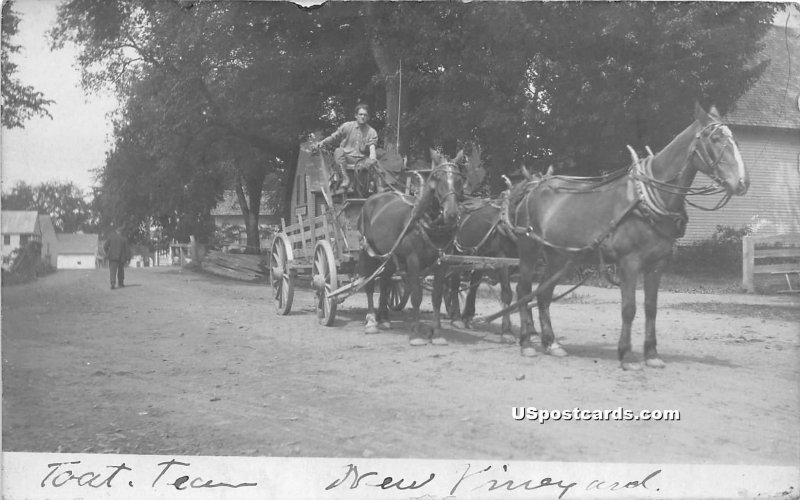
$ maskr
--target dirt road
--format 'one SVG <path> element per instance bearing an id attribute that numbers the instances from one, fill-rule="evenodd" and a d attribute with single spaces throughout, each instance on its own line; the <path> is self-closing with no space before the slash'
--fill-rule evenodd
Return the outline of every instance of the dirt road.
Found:
<path id="1" fill-rule="evenodd" d="M 396 330 L 368 336 L 363 333 L 364 296 L 355 296 L 344 303 L 333 328 L 318 327 L 309 290 L 298 290 L 291 316 L 274 315 L 269 288 L 172 269 L 129 269 L 126 289 L 108 290 L 106 271 L 62 271 L 32 283 L 2 289 L 3 450 L 108 453 L 360 457 L 480 458 L 612 462 L 798 464 L 800 444 L 797 432 L 800 328 L 800 298 L 662 293 L 658 319 L 659 347 L 667 368 L 624 373 L 615 359 L 620 316 L 617 291 L 587 288 L 552 309 L 556 334 L 571 356 L 522 358 L 517 347 L 500 343 L 494 331 L 447 331 L 448 346 L 409 347 L 404 323 L 395 321 Z M 680 410 L 680 421 L 516 421 L 511 407 L 534 407 L 547 410 L 580 409 Z M 643 323 L 640 293 L 633 348 L 641 354 Z M 490 313 L 498 306 L 485 298 L 478 309 Z"/>

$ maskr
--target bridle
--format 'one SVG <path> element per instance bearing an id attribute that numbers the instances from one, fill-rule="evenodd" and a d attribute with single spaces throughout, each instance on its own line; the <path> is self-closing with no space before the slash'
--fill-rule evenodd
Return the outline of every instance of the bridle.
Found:
<path id="1" fill-rule="evenodd" d="M 455 176 L 465 177 L 465 174 L 461 172 L 457 165 L 455 163 L 448 161 L 435 166 L 431 171 L 428 183 L 431 182 L 443 173 Z M 457 204 L 459 194 L 454 186 L 440 198 L 435 193 L 435 187 L 434 190 L 434 194 L 440 207 L 442 208 L 449 197 L 454 197 Z"/>
<path id="2" fill-rule="evenodd" d="M 654 178 L 651 169 L 653 154 L 641 160 L 635 159 L 630 171 L 630 177 L 635 181 L 639 194 L 647 208 L 660 215 L 673 215 L 655 195 L 655 191 L 676 195 L 685 196 L 686 203 L 698 209 L 706 211 L 712 211 L 720 209 L 728 203 L 732 196 L 724 187 L 724 181 L 718 174 L 718 168 L 726 150 L 729 146 L 734 145 L 733 136 L 728 127 L 719 122 L 714 122 L 697 131 L 690 146 L 690 152 L 685 166 L 672 178 L 666 181 L 660 181 Z M 673 182 L 682 175 L 690 165 L 707 176 L 713 181 L 714 185 L 697 188 L 676 186 Z M 715 195 L 722 193 L 726 193 L 714 207 L 704 207 L 693 202 L 687 197 L 699 195 Z M 726 140 L 723 146 L 719 151 L 715 159 L 710 153 L 707 143 L 718 130 L 725 136 Z M 702 162 L 700 168 L 691 162 L 695 156 Z M 740 162 L 740 184 L 746 175 Z"/>

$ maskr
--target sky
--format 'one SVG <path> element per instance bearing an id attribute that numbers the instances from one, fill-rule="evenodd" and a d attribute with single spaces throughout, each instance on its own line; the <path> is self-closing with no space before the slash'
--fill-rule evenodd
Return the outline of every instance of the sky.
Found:
<path id="1" fill-rule="evenodd" d="M 56 102 L 48 108 L 54 119 L 36 117 L 25 123 L 25 129 L 0 129 L 2 181 L 2 191 L 7 192 L 19 181 L 35 184 L 51 180 L 72 181 L 81 189 L 88 190 L 95 182 L 91 170 L 103 166 L 112 128 L 106 113 L 117 108 L 116 100 L 110 93 L 102 95 L 86 95 L 80 87 L 80 72 L 75 66 L 75 50 L 73 46 L 51 53 L 46 34 L 55 21 L 58 0 L 15 0 L 13 10 L 19 14 L 18 32 L 11 42 L 21 46 L 20 52 L 12 56 L 12 61 L 18 64 L 17 78 L 25 85 L 29 85 Z"/>
<path id="2" fill-rule="evenodd" d="M 80 87 L 80 72 L 75 66 L 75 49 L 71 46 L 51 53 L 46 33 L 53 25 L 59 0 L 15 0 L 14 9 L 20 16 L 19 30 L 11 42 L 21 46 L 21 51 L 11 59 L 18 64 L 17 77 L 26 85 L 30 85 L 56 102 L 48 108 L 54 119 L 36 118 L 26 122 L 24 129 L 0 129 L 2 188 L 6 193 L 19 181 L 35 184 L 52 180 L 73 182 L 82 189 L 87 190 L 96 183 L 91 171 L 102 166 L 110 144 L 111 124 L 107 114 L 118 106 L 115 98 L 109 94 L 86 95 Z M 800 10 L 788 9 L 791 13 L 789 26 L 800 27 Z M 775 24 L 784 25 L 788 12 L 776 19 Z"/>

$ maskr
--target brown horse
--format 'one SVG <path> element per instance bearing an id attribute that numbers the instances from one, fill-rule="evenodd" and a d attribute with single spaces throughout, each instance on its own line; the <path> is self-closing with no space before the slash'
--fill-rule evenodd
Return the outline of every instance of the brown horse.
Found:
<path id="1" fill-rule="evenodd" d="M 722 124 L 715 107 L 708 114 L 696 104 L 694 122 L 658 153 L 640 161 L 635 156 L 631 168 L 590 183 L 585 180 L 553 176 L 529 191 L 515 207 L 511 216 L 515 229 L 519 231 L 520 279 L 517 290 L 519 298 L 530 296 L 534 268 L 540 249 L 544 250 L 547 269 L 537 292 L 537 301 L 542 331 L 542 345 L 546 353 L 563 357 L 567 354 L 555 341 L 549 311 L 555 283 L 572 269 L 578 260 L 596 251 L 607 262 L 617 262 L 621 292 L 622 327 L 618 345 L 618 357 L 623 369 L 640 369 L 641 365 L 631 357 L 631 324 L 635 314 L 635 293 L 638 276 L 644 273 L 645 317 L 644 359 L 648 367 L 663 367 L 657 348 L 655 324 L 659 283 L 665 259 L 671 252 L 674 241 L 683 234 L 687 219 L 684 207 L 685 197 L 690 194 L 709 194 L 710 188 L 697 190 L 690 187 L 698 171 L 710 177 L 726 194 L 719 207 L 733 195 L 744 195 L 749 188 L 749 179 L 738 148 L 728 127 Z M 536 355 L 530 340 L 532 321 L 527 304 L 520 307 L 521 329 L 520 343 L 523 356 Z"/>
<path id="2" fill-rule="evenodd" d="M 482 200 L 470 202 L 474 205 L 464 211 L 455 239 L 454 244 L 456 252 L 461 255 L 489 257 L 512 258 L 517 256 L 516 237 L 503 223 L 501 218 L 502 200 Z M 459 291 L 462 280 L 462 272 L 456 268 L 447 271 L 450 293 L 448 298 L 451 322 L 458 327 L 470 328 L 475 314 L 475 299 L 480 282 L 487 271 L 475 268 L 469 274 L 469 284 L 463 314 L 460 309 Z M 501 286 L 501 302 L 507 306 L 511 302 L 513 295 L 510 284 L 508 266 L 494 268 Z M 504 340 L 511 335 L 510 313 L 503 316 L 501 333 Z"/>
<path id="3" fill-rule="evenodd" d="M 526 168 L 521 169 L 525 179 L 514 185 L 506 178 L 508 188 L 499 198 L 490 200 L 486 199 L 468 200 L 461 204 L 463 213 L 454 242 L 455 251 L 459 254 L 496 258 L 518 258 L 517 245 L 517 237 L 508 221 L 508 211 L 511 200 L 518 200 L 520 196 L 553 173 L 552 165 L 545 174 L 528 172 Z M 464 303 L 464 310 L 461 312 L 459 293 L 463 274 L 457 270 L 448 271 L 450 296 L 445 298 L 449 303 L 451 322 L 458 327 L 471 328 L 475 313 L 475 302 L 478 288 L 483 277 L 488 272 L 495 273 L 501 289 L 500 300 L 505 307 L 512 302 L 513 294 L 510 283 L 510 270 L 508 266 L 490 266 L 488 271 L 478 266 L 469 273 L 469 285 Z M 517 341 L 511 330 L 510 310 L 503 315 L 501 331 L 501 341 Z"/>
<path id="4" fill-rule="evenodd" d="M 439 311 L 441 303 L 444 277 L 437 262 L 444 250 L 451 245 L 458 221 L 458 204 L 463 193 L 464 174 L 460 165 L 464 156 L 461 151 L 452 162 L 435 151 L 431 151 L 432 169 L 419 197 L 414 198 L 395 191 L 389 191 L 376 194 L 366 200 L 359 218 L 359 228 L 362 235 L 362 248 L 359 258 L 359 274 L 363 279 L 378 272 L 380 287 L 380 303 L 376 316 L 373 301 L 374 284 L 371 280 L 364 287 L 368 298 L 367 333 L 376 333 L 379 327 L 389 328 L 388 300 L 392 274 L 398 270 L 404 270 L 411 295 L 413 322 L 411 345 L 424 345 L 430 341 L 435 344 L 447 344 L 439 335 L 441 326 Z M 422 300 L 422 279 L 430 269 L 435 272 L 433 296 L 434 327 L 432 332 L 423 333 L 420 321 L 420 307 Z M 382 264 L 383 270 L 377 271 Z"/>

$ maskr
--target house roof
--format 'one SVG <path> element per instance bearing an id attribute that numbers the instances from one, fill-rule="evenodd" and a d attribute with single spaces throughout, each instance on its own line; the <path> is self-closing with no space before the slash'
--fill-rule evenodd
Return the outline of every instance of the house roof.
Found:
<path id="1" fill-rule="evenodd" d="M 98 250 L 99 237 L 98 234 L 82 233 L 58 233 L 58 254 L 96 254 Z"/>
<path id="2" fill-rule="evenodd" d="M 224 197 L 210 213 L 213 216 L 242 215 L 241 207 L 239 203 L 235 190 L 226 190 L 224 193 Z M 275 211 L 272 207 L 270 201 L 270 195 L 266 192 L 262 192 L 261 202 L 260 206 L 259 215 L 274 215 Z"/>
<path id="3" fill-rule="evenodd" d="M 764 48 L 754 62 L 770 61 L 759 79 L 736 103 L 731 111 L 725 118 L 726 123 L 737 125 L 796 129 L 800 129 L 800 65 L 800 34 L 797 30 L 773 25 L 762 40 Z"/>
<path id="4" fill-rule="evenodd" d="M 1 211 L 0 216 L 1 221 L 0 225 L 3 234 L 31 234 L 35 232 L 38 215 L 37 211 Z"/>
<path id="5" fill-rule="evenodd" d="M 40 227 L 43 237 L 48 236 L 52 238 L 56 238 L 56 232 L 52 220 L 51 216 L 46 214 L 40 214 L 38 215 Z"/>

